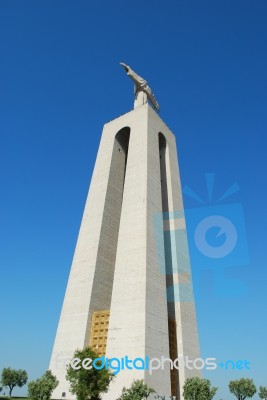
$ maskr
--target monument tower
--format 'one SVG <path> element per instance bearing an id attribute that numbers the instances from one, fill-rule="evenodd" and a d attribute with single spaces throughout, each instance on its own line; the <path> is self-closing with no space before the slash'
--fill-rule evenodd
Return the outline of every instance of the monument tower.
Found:
<path id="1" fill-rule="evenodd" d="M 147 82 L 125 64 L 120 63 L 135 85 L 135 98 L 134 109 L 104 125 L 102 136 L 83 216 L 52 354 L 50 368 L 60 382 L 53 394 L 53 399 L 75 399 L 69 391 L 69 385 L 65 378 L 66 372 L 65 361 L 73 356 L 75 350 L 90 346 L 102 357 L 122 359 L 126 356 L 132 360 L 139 358 L 176 359 L 180 356 L 192 359 L 199 357 L 198 337 L 182 197 L 176 149 L 175 137 L 158 115 L 159 106 Z M 188 369 L 181 362 L 178 369 L 170 370 L 170 364 L 166 362 L 163 369 L 156 369 L 151 373 L 145 369 L 124 369 L 117 374 L 107 393 L 101 397 L 105 400 L 116 400 L 124 386 L 129 387 L 134 379 L 142 379 L 158 393 L 182 399 L 182 387 L 187 377 L 199 375 L 199 371 Z M 148 104 L 149 99 L 155 110 Z"/>

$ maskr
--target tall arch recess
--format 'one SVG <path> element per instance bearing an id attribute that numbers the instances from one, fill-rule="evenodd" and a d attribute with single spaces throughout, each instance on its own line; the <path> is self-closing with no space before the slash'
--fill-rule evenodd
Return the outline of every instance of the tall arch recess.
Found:
<path id="1" fill-rule="evenodd" d="M 175 312 L 174 303 L 173 299 L 175 298 L 174 293 L 174 286 L 173 277 L 174 269 L 172 255 L 172 248 L 173 244 L 170 229 L 167 228 L 169 224 L 170 218 L 169 198 L 168 191 L 168 184 L 167 163 L 169 162 L 168 153 L 168 144 L 164 135 L 160 132 L 158 135 L 159 147 L 160 169 L 161 188 L 162 206 L 162 212 L 165 229 L 164 230 L 164 253 L 166 277 L 166 297 L 168 295 L 168 319 L 169 341 L 170 358 L 173 360 L 177 359 L 178 355 Z M 179 380 L 179 374 L 174 368 L 171 372 L 171 386 L 172 396 L 178 396 Z"/>
<path id="2" fill-rule="evenodd" d="M 111 163 L 104 208 L 97 260 L 97 265 L 105 268 L 109 284 L 105 288 L 107 295 L 106 301 L 103 305 L 103 309 L 109 309 L 110 307 L 116 255 L 122 204 L 125 178 L 127 163 L 128 150 L 130 137 L 130 127 L 124 127 L 115 134 Z M 95 304 L 100 304 L 103 300 L 103 292 L 101 292 Z"/>
<path id="3" fill-rule="evenodd" d="M 125 176 L 126 172 L 128 151 L 130 136 L 130 127 L 124 127 L 115 134 L 108 181 L 104 206 L 100 236 L 98 246 L 93 287 L 92 291 L 87 334 L 87 338 L 89 338 L 89 343 L 94 347 L 92 340 L 92 332 L 91 320 L 94 313 L 100 311 L 108 311 L 110 310 L 117 248 L 123 196 Z M 99 349 L 105 355 L 105 347 L 103 350 Z M 107 343 L 103 343 L 104 348 Z M 88 341 L 84 344 L 88 345 Z"/>

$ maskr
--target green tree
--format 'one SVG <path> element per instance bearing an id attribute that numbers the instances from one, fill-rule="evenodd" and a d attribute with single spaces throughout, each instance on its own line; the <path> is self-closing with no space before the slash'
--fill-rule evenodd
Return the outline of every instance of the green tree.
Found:
<path id="1" fill-rule="evenodd" d="M 27 382 L 28 376 L 27 377 L 27 372 L 24 370 L 17 370 L 9 368 L 4 368 L 2 372 L 1 381 L 3 386 L 5 386 L 9 388 L 9 395 L 11 398 L 13 389 L 17 386 L 20 387 L 24 386 Z"/>
<path id="2" fill-rule="evenodd" d="M 194 377 L 186 379 L 185 383 L 183 387 L 183 395 L 185 400 L 212 400 L 215 395 L 218 389 L 217 387 L 211 387 L 211 383 L 210 381 L 206 379 L 202 379 L 198 377 Z"/>
<path id="3" fill-rule="evenodd" d="M 28 387 L 28 397 L 32 400 L 50 400 L 53 391 L 57 386 L 59 382 L 49 369 L 42 376 L 42 377 L 34 381 L 29 382 Z"/>
<path id="4" fill-rule="evenodd" d="M 80 363 L 80 369 L 74 369 L 70 363 L 67 367 L 67 371 L 66 378 L 70 383 L 70 390 L 72 394 L 76 395 L 77 400 L 100 400 L 100 394 L 106 392 L 110 383 L 114 376 L 114 374 L 105 368 L 97 369 L 93 367 L 89 369 L 84 368 Z M 74 357 L 82 361 L 86 359 L 94 360 L 99 357 L 89 346 L 83 350 L 78 350 L 74 353 Z M 101 361 L 96 361 L 97 366 L 101 367 Z"/>
<path id="5" fill-rule="evenodd" d="M 126 389 L 124 386 L 121 396 L 116 400 L 142 400 L 148 398 L 149 394 L 156 393 L 154 389 L 149 387 L 145 384 L 143 380 L 134 380 L 130 388 Z"/>
<path id="6" fill-rule="evenodd" d="M 229 385 L 229 389 L 231 393 L 232 393 L 236 396 L 238 400 L 243 400 L 247 398 L 251 398 L 256 392 L 257 391 L 252 379 L 244 378 L 239 379 L 241 380 L 230 381 Z"/>
<path id="7" fill-rule="evenodd" d="M 261 386 L 259 388 L 259 397 L 262 399 L 266 400 L 267 398 L 267 387 Z"/>

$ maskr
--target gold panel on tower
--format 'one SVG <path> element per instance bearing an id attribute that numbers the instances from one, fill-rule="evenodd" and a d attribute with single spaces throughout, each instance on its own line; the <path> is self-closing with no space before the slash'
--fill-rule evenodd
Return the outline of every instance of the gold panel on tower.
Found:
<path id="1" fill-rule="evenodd" d="M 95 311 L 92 315 L 91 325 L 91 329 L 89 345 L 99 356 L 103 356 L 106 352 L 106 348 L 108 332 L 109 321 L 110 311 L 108 310 L 102 310 L 98 311 Z"/>

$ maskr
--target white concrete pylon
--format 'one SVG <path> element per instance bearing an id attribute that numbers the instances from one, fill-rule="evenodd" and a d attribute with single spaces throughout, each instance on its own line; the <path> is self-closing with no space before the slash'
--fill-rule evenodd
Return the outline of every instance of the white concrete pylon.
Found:
<path id="1" fill-rule="evenodd" d="M 110 310 L 106 357 L 120 359 L 127 356 L 132 360 L 138 358 L 167 358 L 182 355 L 193 359 L 199 357 L 198 337 L 186 232 L 175 139 L 174 135 L 149 105 L 145 104 L 106 124 L 104 128 L 79 235 L 50 365 L 50 369 L 57 375 L 60 382 L 52 397 L 60 399 L 65 391 L 67 400 L 75 397 L 68 392 L 68 384 L 65 380 L 65 367 L 58 368 L 58 360 L 61 355 L 72 356 L 75 350 L 89 345 L 92 312 L 102 310 Z M 129 387 L 134 379 L 142 379 L 159 394 L 168 395 L 174 394 L 174 385 L 171 389 L 171 371 L 165 364 L 165 368 L 156 370 L 151 374 L 146 370 L 125 368 L 117 374 L 107 393 L 102 396 L 103 400 L 113 400 L 119 397 L 124 386 Z M 190 370 L 180 366 L 177 376 L 177 399 L 181 398 L 182 388 L 185 378 L 200 375 L 198 370 Z M 185 282 L 186 290 L 179 290 Z"/>

